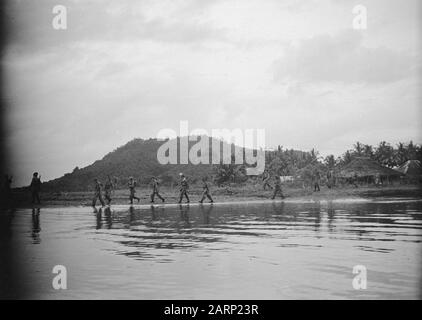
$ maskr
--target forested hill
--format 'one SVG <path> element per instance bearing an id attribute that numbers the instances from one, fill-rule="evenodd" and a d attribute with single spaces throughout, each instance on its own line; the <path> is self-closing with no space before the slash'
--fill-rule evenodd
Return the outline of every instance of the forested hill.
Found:
<path id="1" fill-rule="evenodd" d="M 135 139 L 109 153 L 99 160 L 84 168 L 75 168 L 72 173 L 67 173 L 62 177 L 43 183 L 43 190 L 48 191 L 80 191 L 92 189 L 93 179 L 98 177 L 103 183 L 108 175 L 117 180 L 118 186 L 122 187 L 126 185 L 129 177 L 132 176 L 137 180 L 139 184 L 148 184 L 152 176 L 158 176 L 164 185 L 177 181 L 179 172 L 185 173 L 189 178 L 193 182 L 204 176 L 211 176 L 215 171 L 215 166 L 204 164 L 194 165 L 190 163 L 182 165 L 169 164 L 165 165 L 160 164 L 157 159 L 157 154 L 158 148 L 165 142 L 154 139 Z M 197 142 L 195 141 L 189 141 L 189 149 Z M 211 148 L 212 143 L 211 138 L 209 138 L 209 144 Z M 224 143 L 220 141 L 222 149 Z M 180 138 L 177 139 L 178 143 L 180 143 Z M 231 150 L 235 151 L 233 145 Z"/>
<path id="2" fill-rule="evenodd" d="M 156 139 L 135 139 L 106 155 L 101 159 L 84 168 L 75 168 L 72 173 L 67 173 L 63 177 L 43 183 L 43 191 L 77 191 L 92 190 L 94 178 L 99 178 L 103 183 L 108 175 L 116 180 L 118 187 L 125 187 L 130 176 L 134 177 L 140 184 L 148 184 L 153 176 L 158 176 L 162 184 L 171 184 L 177 181 L 179 172 L 185 173 L 191 182 L 196 182 L 204 176 L 212 177 L 213 181 L 218 184 L 229 182 L 245 182 L 248 178 L 245 173 L 245 166 L 232 164 L 228 165 L 194 164 L 189 163 L 183 165 L 173 164 L 161 165 L 157 159 L 157 151 L 164 142 Z M 322 172 L 343 167 L 352 161 L 356 157 L 364 157 L 372 159 L 380 164 L 391 168 L 399 166 L 408 160 L 417 160 L 422 161 L 422 148 L 420 144 L 406 143 L 398 143 L 395 147 L 382 140 L 377 146 L 368 145 L 357 142 L 352 149 L 348 150 L 340 157 L 336 158 L 331 154 L 322 159 L 316 150 L 304 151 L 283 149 L 281 145 L 275 150 L 265 150 L 265 166 L 271 174 L 295 176 L 307 177 L 316 169 Z M 225 141 L 213 140 L 220 143 L 220 160 L 222 156 L 223 148 L 229 146 Z M 186 143 L 187 137 L 171 140 L 179 146 L 181 141 Z M 213 142 L 212 138 L 207 137 L 209 145 L 209 153 L 211 156 Z M 188 141 L 189 151 L 199 140 L 198 136 L 196 141 Z M 235 150 L 234 144 L 230 145 L 233 163 Z"/>

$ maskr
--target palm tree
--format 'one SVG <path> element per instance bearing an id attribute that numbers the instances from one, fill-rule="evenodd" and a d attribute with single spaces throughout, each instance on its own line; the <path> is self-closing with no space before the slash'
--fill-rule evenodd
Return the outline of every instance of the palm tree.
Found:
<path id="1" fill-rule="evenodd" d="M 364 156 L 368 157 L 372 159 L 374 157 L 374 153 L 373 148 L 371 145 L 364 145 L 363 152 Z"/>
<path id="2" fill-rule="evenodd" d="M 324 160 L 325 165 L 330 169 L 333 169 L 336 163 L 334 156 L 335 155 L 328 155 Z"/>
<path id="3" fill-rule="evenodd" d="M 396 157 L 396 162 L 399 164 L 401 164 L 409 160 L 407 156 L 407 151 L 404 143 L 400 142 L 397 144 Z"/>
<path id="4" fill-rule="evenodd" d="M 353 158 L 351 153 L 348 149 L 344 154 L 342 158 L 342 162 L 343 164 L 347 164 L 351 162 Z"/>
<path id="5" fill-rule="evenodd" d="M 361 156 L 363 155 L 364 147 L 362 143 L 358 142 L 355 142 L 357 143 L 353 146 L 354 148 L 354 152 L 357 156 Z"/>
<path id="6" fill-rule="evenodd" d="M 387 142 L 383 141 L 381 142 L 380 142 L 375 152 L 375 158 L 380 164 L 391 167 L 395 166 L 397 164 L 394 158 L 394 149 Z"/>
<path id="7" fill-rule="evenodd" d="M 416 159 L 417 149 L 417 148 L 413 143 L 411 140 L 407 146 L 406 145 L 407 155 L 408 159 Z"/>

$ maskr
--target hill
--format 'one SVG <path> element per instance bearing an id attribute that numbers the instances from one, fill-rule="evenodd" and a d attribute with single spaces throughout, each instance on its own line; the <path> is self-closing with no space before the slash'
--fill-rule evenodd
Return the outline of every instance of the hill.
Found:
<path id="1" fill-rule="evenodd" d="M 108 175 L 116 179 L 118 187 L 126 186 L 128 178 L 132 176 L 141 184 L 148 184 L 152 176 L 158 176 L 163 184 L 170 184 L 178 180 L 178 175 L 181 171 L 186 174 L 191 182 L 195 182 L 205 176 L 212 176 L 216 169 L 216 165 L 208 164 L 202 164 L 194 165 L 191 163 L 181 165 L 177 164 L 169 164 L 163 165 L 158 162 L 157 157 L 157 152 L 159 148 L 164 142 L 156 139 L 135 139 L 107 154 L 101 159 L 84 168 L 75 168 L 72 173 L 67 173 L 62 177 L 43 183 L 43 190 L 48 191 L 83 191 L 92 189 L 93 179 L 98 177 L 103 183 Z M 226 143 L 218 140 L 214 140 L 220 142 L 220 151 L 225 146 L 230 146 Z M 188 141 L 189 150 L 197 141 Z M 187 137 L 177 138 L 178 145 Z M 233 143 L 230 147 L 233 155 L 234 153 L 234 146 Z M 212 138 L 208 138 L 211 151 Z"/>
<path id="2" fill-rule="evenodd" d="M 210 159 L 212 152 L 212 145 L 220 143 L 220 160 L 223 148 L 230 148 L 233 164 L 226 165 L 198 164 L 160 164 L 157 159 L 157 151 L 165 142 L 174 143 L 179 146 L 182 142 L 188 145 L 188 150 L 192 149 L 199 139 L 195 141 L 186 141 L 187 137 L 172 140 L 162 141 L 155 139 L 135 139 L 107 154 L 101 159 L 84 168 L 75 168 L 71 173 L 67 173 L 62 177 L 43 183 L 43 190 L 52 192 L 81 191 L 92 190 L 93 179 L 98 178 L 104 182 L 108 174 L 115 180 L 118 188 L 126 187 L 128 178 L 132 175 L 141 184 L 148 184 L 152 176 L 158 176 L 164 185 L 171 185 L 178 181 L 179 172 L 185 173 L 193 184 L 204 176 L 210 177 L 218 185 L 226 183 L 243 183 L 249 178 L 245 174 L 245 165 L 234 165 L 234 157 L 235 151 L 240 150 L 244 153 L 245 149 L 208 137 Z M 299 177 L 303 180 L 312 180 L 313 173 L 317 170 L 323 175 L 329 170 L 340 169 L 344 168 L 355 159 L 363 156 L 384 167 L 389 164 L 401 163 L 409 158 L 422 160 L 422 148 L 418 145 L 401 143 L 395 148 L 385 142 L 381 142 L 377 148 L 357 142 L 352 150 L 347 150 L 342 157 L 335 158 L 332 154 L 322 159 L 316 150 L 304 151 L 289 149 L 278 146 L 276 150 L 265 150 L 265 166 L 271 175 L 283 175 Z M 178 148 L 177 159 L 181 156 Z"/>

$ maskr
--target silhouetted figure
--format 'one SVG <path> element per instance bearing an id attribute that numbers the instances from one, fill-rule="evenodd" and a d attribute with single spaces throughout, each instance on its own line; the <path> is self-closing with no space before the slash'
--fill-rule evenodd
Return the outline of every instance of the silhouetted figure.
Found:
<path id="1" fill-rule="evenodd" d="M 333 179 L 332 170 L 328 170 L 326 174 L 327 182 L 327 186 L 330 190 L 333 185 Z"/>
<path id="2" fill-rule="evenodd" d="M 35 172 L 33 175 L 32 181 L 31 182 L 30 187 L 32 198 L 32 202 L 33 204 L 36 203 L 40 204 L 40 199 L 39 194 L 41 187 L 41 176 L 38 176 L 38 172 Z"/>
<path id="3" fill-rule="evenodd" d="M 152 192 L 150 196 L 151 198 L 151 203 L 154 203 L 155 194 L 163 203 L 165 200 L 159 193 L 159 182 L 157 178 L 155 177 L 153 177 L 151 183 L 152 188 Z"/>
<path id="4" fill-rule="evenodd" d="M 271 199 L 273 199 L 274 200 L 277 195 L 278 193 L 283 200 L 286 197 L 283 194 L 281 184 L 281 180 L 279 176 L 275 176 L 274 191 Z"/>
<path id="5" fill-rule="evenodd" d="M 106 182 L 104 186 L 104 197 L 106 200 L 108 205 L 111 203 L 112 199 L 113 198 L 111 198 L 114 187 L 114 186 L 110 177 L 111 176 L 107 176 L 107 178 Z"/>
<path id="6" fill-rule="evenodd" d="M 320 191 L 320 174 L 318 170 L 317 169 L 314 173 L 313 178 L 314 192 Z"/>
<path id="7" fill-rule="evenodd" d="M 188 204 L 190 201 L 187 193 L 189 188 L 189 186 L 186 178 L 183 173 L 180 173 L 179 175 L 181 180 L 180 183 L 180 190 L 179 199 L 178 203 L 181 203 L 184 196 L 186 198 Z"/>
<path id="8" fill-rule="evenodd" d="M 135 189 L 136 185 L 136 181 L 134 181 L 133 177 L 130 177 L 129 180 L 128 185 L 130 193 L 129 197 L 130 203 L 131 204 L 133 204 L 133 199 L 137 199 L 138 204 L 140 200 L 141 199 L 135 196 L 136 191 Z"/>
<path id="9" fill-rule="evenodd" d="M 99 200 L 102 206 L 105 206 L 104 200 L 103 200 L 101 192 L 102 185 L 100 181 L 98 179 L 94 179 L 94 183 L 95 183 L 94 187 L 95 193 L 92 202 L 92 206 L 95 207 L 96 205 L 97 200 Z"/>
<path id="10" fill-rule="evenodd" d="M 203 186 L 202 184 L 203 190 L 202 197 L 200 201 L 198 202 L 203 203 L 206 197 L 210 200 L 211 204 L 212 203 L 214 202 L 210 194 L 209 187 L 207 182 L 207 178 L 205 177 L 204 176 L 202 180 Z"/>
<path id="11" fill-rule="evenodd" d="M 265 191 L 267 186 L 268 187 L 271 189 L 272 189 L 274 188 L 270 185 L 269 180 L 270 182 L 270 175 L 268 171 L 266 169 L 263 174 L 263 188 Z"/>

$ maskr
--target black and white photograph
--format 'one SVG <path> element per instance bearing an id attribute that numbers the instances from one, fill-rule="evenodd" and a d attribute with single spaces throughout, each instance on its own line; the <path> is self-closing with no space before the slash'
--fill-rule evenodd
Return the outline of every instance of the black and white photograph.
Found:
<path id="1" fill-rule="evenodd" d="M 6 0 L 1 2 L 0 207 L 0 300 L 153 300 L 167 302 L 154 312 L 166 319 L 213 318 L 236 315 L 243 319 L 269 319 L 259 301 L 290 300 L 422 300 L 422 1 L 414 0 Z M 206 308 L 195 306 L 194 301 L 208 301 Z"/>

